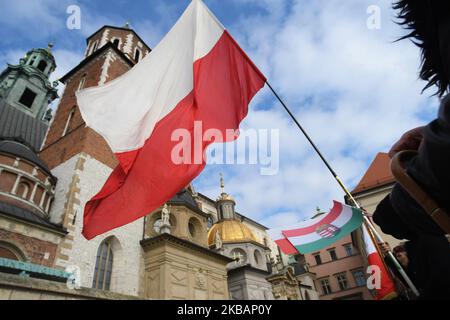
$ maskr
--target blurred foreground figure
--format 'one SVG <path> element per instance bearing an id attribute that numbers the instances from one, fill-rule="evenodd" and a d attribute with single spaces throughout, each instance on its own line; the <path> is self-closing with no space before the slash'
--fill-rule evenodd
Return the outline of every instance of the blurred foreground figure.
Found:
<path id="1" fill-rule="evenodd" d="M 437 87 L 437 94 L 442 100 L 437 119 L 426 126 L 409 131 L 395 144 L 390 152 L 391 157 L 404 150 L 415 150 L 419 152 L 407 163 L 407 173 L 445 212 L 450 213 L 450 96 L 448 92 L 450 80 L 450 0 L 401 0 L 394 4 L 394 9 L 399 10 L 400 24 L 411 32 L 401 39 L 410 39 L 422 49 L 422 60 L 420 78 L 428 82 L 425 89 Z M 450 299 L 450 246 L 445 232 L 431 217 L 418 202 L 416 202 L 404 188 L 396 184 L 391 194 L 380 203 L 374 215 L 374 220 L 384 232 L 400 239 L 408 239 L 408 269 L 414 269 L 414 281 L 421 294 L 421 299 Z"/>

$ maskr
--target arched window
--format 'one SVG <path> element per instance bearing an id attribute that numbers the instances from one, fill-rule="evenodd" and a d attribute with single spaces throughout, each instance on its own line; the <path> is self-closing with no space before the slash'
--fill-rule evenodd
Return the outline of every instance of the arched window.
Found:
<path id="1" fill-rule="evenodd" d="M 25 199 L 28 197 L 29 192 L 30 188 L 28 184 L 24 182 L 22 182 L 18 185 L 16 194 L 21 197 Z"/>
<path id="2" fill-rule="evenodd" d="M 100 246 L 98 250 L 94 274 L 93 284 L 92 288 L 96 289 L 109 291 L 110 290 L 112 270 L 113 266 L 113 254 L 112 245 L 110 240 L 105 240 Z"/>
<path id="3" fill-rule="evenodd" d="M 79 91 L 83 89 L 85 85 L 86 77 L 87 76 L 85 73 L 80 81 L 79 85 L 78 90 Z"/>
<path id="4" fill-rule="evenodd" d="M 121 40 L 119 38 L 115 38 L 113 41 L 114 46 L 119 49 Z"/>
<path id="5" fill-rule="evenodd" d="M 91 48 L 89 55 L 90 55 L 96 51 L 98 46 L 98 39 L 93 45 Z"/>
<path id="6" fill-rule="evenodd" d="M 7 242 L 4 242 L 0 241 L 0 258 L 1 258 L 18 261 L 26 261 L 25 255 L 22 252 L 22 251 L 15 246 Z"/>
<path id="7" fill-rule="evenodd" d="M 70 129 L 72 121 L 76 111 L 76 107 L 73 107 L 69 114 L 66 124 L 66 125 L 63 132 L 62 137 L 66 136 Z"/>
<path id="8" fill-rule="evenodd" d="M 37 68 L 42 72 L 44 72 L 46 69 L 48 65 L 46 61 L 42 60 L 39 63 Z"/>
<path id="9" fill-rule="evenodd" d="M 135 55 L 134 59 L 136 63 L 139 62 L 141 55 L 141 53 L 139 49 L 136 49 Z"/>

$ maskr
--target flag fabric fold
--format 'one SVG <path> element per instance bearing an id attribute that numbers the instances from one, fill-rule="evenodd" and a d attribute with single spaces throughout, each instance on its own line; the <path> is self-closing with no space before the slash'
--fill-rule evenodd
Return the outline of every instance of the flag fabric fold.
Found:
<path id="1" fill-rule="evenodd" d="M 264 85 L 267 80 L 201 0 L 193 0 L 175 25 L 153 51 L 131 70 L 122 76 L 102 86 L 84 90 L 77 93 L 78 104 L 85 123 L 104 137 L 115 154 L 120 164 L 113 172 L 100 192 L 85 205 L 83 235 L 88 239 L 137 220 L 160 207 L 201 173 L 205 166 L 203 155 L 207 147 L 212 143 L 227 142 L 226 129 L 238 130 L 241 121 L 247 116 L 249 102 Z M 200 149 L 200 161 L 178 163 L 173 161 L 173 151 L 182 143 L 184 150 L 190 150 L 194 153 Z M 203 141 L 202 134 L 211 128 L 221 133 L 223 140 Z M 178 129 L 190 133 L 190 138 L 183 141 L 175 139 L 173 135 Z M 201 123 L 201 132 L 196 128 L 195 123 Z"/>
<path id="2" fill-rule="evenodd" d="M 364 223 L 363 228 L 363 239 L 367 256 L 368 264 L 370 266 L 375 266 L 381 273 L 373 276 L 377 277 L 377 276 L 381 277 L 380 282 L 380 287 L 375 289 L 375 300 L 388 300 L 397 297 L 395 285 L 383 261 L 383 257 L 379 252 L 374 242 L 372 237 L 369 232 L 367 227 Z"/>

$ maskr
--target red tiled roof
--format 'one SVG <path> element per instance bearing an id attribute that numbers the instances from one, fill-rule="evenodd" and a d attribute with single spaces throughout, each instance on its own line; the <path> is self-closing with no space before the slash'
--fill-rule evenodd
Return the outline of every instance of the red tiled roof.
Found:
<path id="1" fill-rule="evenodd" d="M 380 187 L 395 182 L 395 178 L 392 174 L 390 167 L 390 159 L 387 153 L 379 153 L 371 164 L 367 171 L 357 186 L 351 193 L 358 193 L 375 188 L 376 187 Z"/>

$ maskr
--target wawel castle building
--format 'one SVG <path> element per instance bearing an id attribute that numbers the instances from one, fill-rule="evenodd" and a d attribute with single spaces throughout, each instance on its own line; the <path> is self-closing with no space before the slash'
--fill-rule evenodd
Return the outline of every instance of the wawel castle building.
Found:
<path id="1" fill-rule="evenodd" d="M 235 212 L 235 200 L 223 190 L 216 201 L 194 191 L 192 184 L 181 191 L 162 208 L 135 222 L 88 241 L 81 235 L 84 204 L 99 191 L 118 162 L 103 139 L 85 125 L 78 108 L 75 93 L 80 89 L 102 85 L 124 74 L 151 52 L 151 48 L 127 25 L 123 27 L 105 26 L 88 38 L 84 59 L 60 80 L 66 87 L 54 116 L 49 110 L 49 104 L 58 98 L 57 91 L 58 83 L 50 83 L 49 78 L 57 66 L 50 48 L 30 50 L 18 65 L 9 65 L 0 75 L 0 299 L 241 299 L 245 300 L 300 299 L 309 291 L 309 296 L 314 296 L 313 274 L 307 272 L 295 273 L 287 258 L 282 256 L 262 225 Z"/>

